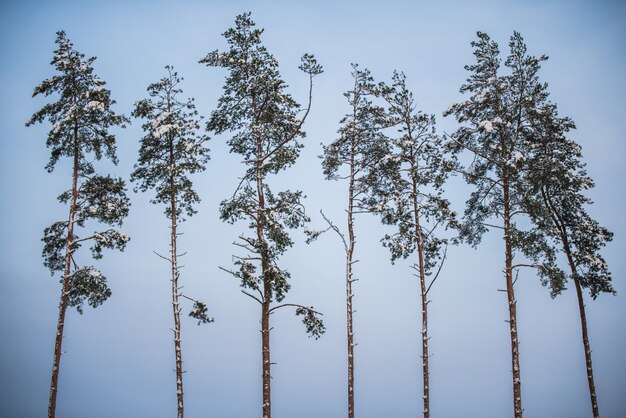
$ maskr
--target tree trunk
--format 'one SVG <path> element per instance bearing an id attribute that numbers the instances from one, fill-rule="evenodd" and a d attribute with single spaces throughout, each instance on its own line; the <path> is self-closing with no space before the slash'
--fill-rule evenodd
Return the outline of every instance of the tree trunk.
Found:
<path id="1" fill-rule="evenodd" d="M 505 268 L 509 314 L 510 335 L 511 339 L 512 361 L 513 393 L 514 414 L 515 418 L 522 418 L 523 408 L 522 410 L 521 387 L 519 352 L 519 345 L 517 328 L 516 307 L 516 301 L 514 292 L 512 272 L 512 256 L 511 239 L 509 234 L 510 230 L 510 212 L 509 189 L 508 176 L 504 173 L 503 180 L 504 229 L 505 251 Z"/>
<path id="2" fill-rule="evenodd" d="M 351 170 L 349 188 L 348 211 L 348 234 L 349 238 L 348 249 L 346 256 L 346 302 L 347 324 L 347 353 L 348 375 L 348 418 L 354 418 L 354 348 L 353 325 L 352 283 L 353 281 L 352 274 L 353 257 L 355 245 L 355 238 L 353 226 L 354 187 L 355 174 L 354 162 L 354 140 L 351 155 Z"/>
<path id="3" fill-rule="evenodd" d="M 417 198 L 417 186 L 415 178 L 413 174 L 413 187 L 412 194 L 415 228 L 415 236 L 417 241 L 419 278 L 420 282 L 422 325 L 421 336 L 422 334 L 422 357 L 423 379 L 423 412 L 424 418 L 430 418 L 430 410 L 429 403 L 430 399 L 429 376 L 428 325 L 428 307 L 427 292 L 425 274 L 423 249 L 423 245 L 419 220 L 419 208 Z"/>
<path id="4" fill-rule="evenodd" d="M 582 290 L 578 280 L 574 279 L 577 294 L 580 316 L 583 342 L 585 354 L 587 375 L 590 397 L 594 418 L 600 418 L 595 387 L 592 362 L 591 351 L 588 335 L 585 308 Z"/>
<path id="5" fill-rule="evenodd" d="M 55 346 L 50 391 L 48 413 L 48 418 L 54 418 L 56 411 L 56 400 L 57 396 L 59 371 L 62 352 L 62 347 L 65 317 L 67 308 L 71 272 L 74 221 L 75 217 L 78 191 L 79 146 L 78 141 L 78 128 L 75 124 L 74 131 L 74 153 L 71 202 L 68 223 L 68 232 L 66 244 L 66 254 L 62 285 L 62 291 L 59 306 L 59 312 L 55 342 Z"/>
<path id="6" fill-rule="evenodd" d="M 271 369 L 270 346 L 270 306 L 272 298 L 272 285 L 267 275 L 270 265 L 268 250 L 264 235 L 265 204 L 263 183 L 262 160 L 263 151 L 261 138 L 257 136 L 257 152 L 256 175 L 258 206 L 257 221 L 257 238 L 259 242 L 263 283 L 263 296 L 261 318 L 262 352 L 262 370 L 263 418 L 271 418 Z"/>
<path id="7" fill-rule="evenodd" d="M 425 275 L 425 265 L 423 245 L 420 223 L 420 215 L 418 199 L 418 183 L 416 169 L 416 156 L 412 149 L 409 156 L 411 184 L 412 188 L 411 193 L 413 208 L 413 214 L 415 226 L 415 237 L 417 245 L 418 257 L 418 268 L 420 284 L 422 324 L 421 336 L 422 344 L 423 393 L 423 412 L 424 418 L 430 418 L 430 413 L 429 360 L 428 339 L 428 308 L 427 291 Z M 407 128 L 412 138 L 412 131 L 409 118 L 407 124 Z"/>
<path id="8" fill-rule="evenodd" d="M 585 307 L 582 290 L 579 282 L 577 278 L 576 266 L 572 255 L 568 237 L 565 228 L 564 224 L 559 214 L 551 201 L 548 192 L 542 188 L 542 196 L 546 205 L 551 213 L 552 219 L 559 231 L 564 251 L 566 255 L 576 290 L 580 316 L 582 336 L 586 362 L 586 367 L 589 391 L 593 415 L 594 418 L 600 418 L 598 405 L 594 379 L 590 344 L 589 342 L 587 325 Z"/>
<path id="9" fill-rule="evenodd" d="M 262 373 L 263 395 L 263 418 L 271 418 L 271 369 L 270 346 L 270 321 L 269 302 L 265 301 L 262 305 L 261 322 L 262 348 Z"/>
<path id="10" fill-rule="evenodd" d="M 178 283 L 179 274 L 177 262 L 177 212 L 175 186 L 173 169 L 175 164 L 174 159 L 173 139 L 170 133 L 169 138 L 169 174 L 171 210 L 171 272 L 172 294 L 172 304 L 174 320 L 174 343 L 176 363 L 177 406 L 178 414 L 178 418 L 183 418 L 184 413 L 183 369 L 182 364 L 181 337 L 181 328 Z"/>

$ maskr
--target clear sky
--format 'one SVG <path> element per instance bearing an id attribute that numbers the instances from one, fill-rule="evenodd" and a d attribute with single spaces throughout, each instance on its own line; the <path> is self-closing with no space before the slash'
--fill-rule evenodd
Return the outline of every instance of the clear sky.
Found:
<path id="1" fill-rule="evenodd" d="M 271 181 L 275 190 L 288 187 L 305 191 L 313 228 L 322 226 L 319 208 L 343 227 L 346 184 L 324 181 L 320 165 L 321 144 L 333 140 L 347 105 L 342 93 L 350 87 L 350 62 L 370 68 L 376 80 L 388 80 L 394 69 L 403 70 L 422 110 L 437 115 L 438 131 L 452 132 L 457 126 L 453 119 L 440 117 L 443 110 L 462 97 L 457 91 L 467 75 L 462 66 L 473 63 L 471 44 L 477 30 L 488 32 L 504 50 L 514 29 L 523 33 L 530 53 L 550 55 L 541 72 L 562 115 L 570 116 L 579 127 L 571 136 L 582 145 L 589 172 L 597 184 L 590 213 L 616 234 L 604 253 L 613 273 L 618 296 L 602 295 L 586 302 L 600 410 L 604 418 L 626 417 L 626 307 L 625 260 L 624 116 L 626 112 L 626 3 L 622 1 L 384 1 L 47 1 L 3 1 L 0 5 L 0 39 L 2 94 L 0 105 L 0 230 L 0 417 L 39 418 L 46 412 L 60 285 L 41 264 L 42 229 L 68 212 L 54 198 L 71 184 L 68 162 L 60 163 L 52 174 L 45 173 L 47 125 L 26 128 L 23 123 L 47 101 L 31 97 L 34 86 L 51 75 L 55 31 L 63 29 L 79 51 L 96 57 L 95 71 L 111 89 L 117 112 L 129 114 L 135 100 L 145 96 L 146 85 L 164 76 L 164 65 L 173 65 L 184 78 L 185 95 L 196 97 L 199 113 L 208 116 L 218 99 L 226 72 L 196 63 L 209 51 L 226 46 L 220 33 L 232 26 L 236 15 L 249 10 L 258 26 L 265 28 L 264 43 L 279 61 L 283 75 L 297 101 L 306 101 L 307 79 L 297 69 L 302 53 L 313 52 L 326 70 L 317 80 L 304 150 L 296 166 Z M 132 195 L 131 213 L 123 228 L 133 238 L 124 254 L 109 252 L 97 265 L 109 279 L 113 295 L 101 308 L 67 312 L 57 414 L 60 418 L 171 417 L 176 412 L 170 293 L 167 264 L 151 252 L 166 252 L 169 232 L 162 208 L 149 203 L 150 194 Z M 190 318 L 183 320 L 183 351 L 187 417 L 259 417 L 261 407 L 259 312 L 258 304 L 240 293 L 237 281 L 217 268 L 230 265 L 234 239 L 245 226 L 223 224 L 218 218 L 218 203 L 231 194 L 244 167 L 227 151 L 225 135 L 211 139 L 212 158 L 206 172 L 194 177 L 201 200 L 197 215 L 183 224 L 179 247 L 188 252 L 181 280 L 187 293 L 205 300 L 216 323 L 198 328 Z M 496 290 L 504 287 L 502 238 L 494 232 L 475 250 L 464 246 L 448 250 L 448 261 L 430 295 L 431 409 L 433 417 L 499 418 L 512 415 L 510 357 L 506 296 Z M 418 287 L 407 262 L 390 265 L 388 251 L 378 243 L 385 230 L 373 216 L 357 219 L 355 307 L 356 361 L 356 415 L 363 418 L 414 417 L 421 412 Z M 275 417 L 343 417 L 346 410 L 344 258 L 337 236 L 326 235 L 308 247 L 298 231 L 294 248 L 283 257 L 283 265 L 292 271 L 292 289 L 285 301 L 310 305 L 323 312 L 328 332 L 318 341 L 308 339 L 299 320 L 287 311 L 273 316 L 273 411 Z M 516 285 L 525 417 L 589 417 L 590 411 L 575 292 L 571 288 L 553 301 L 532 272 L 522 272 Z M 128 179 L 142 135 L 138 121 L 125 130 L 117 129 L 120 165 L 100 164 L 102 170 Z M 459 178 L 449 184 L 447 196 L 460 212 L 471 189 Z"/>

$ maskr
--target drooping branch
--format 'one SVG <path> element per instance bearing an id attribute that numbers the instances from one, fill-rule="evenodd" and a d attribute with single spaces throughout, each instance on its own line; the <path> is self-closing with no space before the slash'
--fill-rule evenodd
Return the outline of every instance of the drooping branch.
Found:
<path id="1" fill-rule="evenodd" d="M 447 255 L 447 244 L 444 248 L 444 251 L 441 262 L 435 275 L 435 276 L 429 285 L 425 293 L 428 294 L 429 291 L 439 276 L 441 270 L 446 259 Z"/>
<path id="2" fill-rule="evenodd" d="M 276 310 L 281 308 L 288 307 L 294 307 L 304 309 L 313 313 L 323 316 L 323 314 L 315 310 L 310 307 L 307 307 L 302 305 L 290 303 L 285 303 L 287 304 L 283 304 L 272 307 L 269 311 L 271 313 Z"/>
<path id="3" fill-rule="evenodd" d="M 245 291 L 246 290 L 241 290 L 242 293 L 250 297 L 255 300 L 260 304 L 262 305 L 264 301 L 251 294 Z M 257 289 L 261 295 L 262 298 L 262 293 Z"/>
<path id="4" fill-rule="evenodd" d="M 329 227 L 330 228 L 335 231 L 342 241 L 346 254 L 348 251 L 348 245 L 345 238 L 344 234 L 342 233 L 341 232 L 337 226 L 333 224 L 331 220 L 324 214 L 322 210 L 320 210 L 320 213 L 325 221 L 328 223 Z"/>
<path id="5" fill-rule="evenodd" d="M 303 116 L 300 120 L 297 126 L 292 133 L 288 136 L 270 151 L 260 158 L 260 162 L 262 163 L 283 147 L 285 145 L 294 139 L 299 132 L 300 132 L 303 125 L 310 112 L 312 102 L 313 74 L 310 74 L 309 79 L 309 87 L 308 102 L 307 107 Z"/>

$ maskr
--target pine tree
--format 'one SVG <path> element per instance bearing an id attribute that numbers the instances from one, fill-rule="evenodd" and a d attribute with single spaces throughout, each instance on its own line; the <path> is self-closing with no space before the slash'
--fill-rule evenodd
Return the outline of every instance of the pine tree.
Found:
<path id="1" fill-rule="evenodd" d="M 473 42 L 476 64 L 465 67 L 471 74 L 459 91 L 471 94 L 470 99 L 451 106 L 443 115 L 454 114 L 459 123 L 466 123 L 450 136 L 448 144 L 451 151 L 457 153 L 464 149 L 472 153 L 473 161 L 464 169 L 464 178 L 476 187 L 466 204 L 465 221 L 460 229 L 462 238 L 475 247 L 479 244 L 484 233 L 490 228 L 502 229 L 504 241 L 506 290 L 509 310 L 509 321 L 512 356 L 513 400 L 515 418 L 522 418 L 522 406 L 518 332 L 517 327 L 516 300 L 514 290 L 514 271 L 525 266 L 535 267 L 544 283 L 549 283 L 554 292 L 559 292 L 563 285 L 564 277 L 556 264 L 556 254 L 546 235 L 536 228 L 524 230 L 517 226 L 516 219 L 529 213 L 525 201 L 528 161 L 533 149 L 532 144 L 537 134 L 533 128 L 533 117 L 528 111 L 529 105 L 542 85 L 538 80 L 537 73 L 545 56 L 538 57 L 528 56 L 520 33 L 514 33 L 509 44 L 510 52 L 504 64 L 511 72 L 505 75 L 500 74 L 499 46 L 486 34 L 478 32 L 478 40 Z M 515 252 L 520 252 L 533 262 L 513 264 Z M 502 224 L 488 223 L 494 218 Z"/>
<path id="2" fill-rule="evenodd" d="M 394 146 L 393 152 L 384 158 L 392 163 L 381 167 L 381 174 L 390 178 L 383 184 L 390 188 L 378 194 L 376 211 L 380 213 L 383 223 L 397 225 L 397 233 L 383 237 L 383 244 L 390 249 L 392 261 L 416 254 L 417 262 L 413 266 L 420 283 L 422 326 L 421 332 L 423 380 L 423 413 L 425 418 L 430 416 L 429 352 L 428 347 L 428 293 L 437 278 L 445 257 L 449 239 L 439 237 L 435 234 L 437 227 L 456 227 L 456 216 L 449 206 L 449 202 L 442 197 L 444 181 L 455 166 L 455 161 L 445 158 L 443 139 L 435 132 L 435 117 L 417 110 L 413 96 L 406 86 L 406 76 L 402 73 L 394 72 L 391 85 L 380 84 L 379 93 L 387 103 L 387 125 L 395 128 L 400 135 L 390 138 Z M 428 284 L 427 277 L 435 273 Z"/>
<path id="3" fill-rule="evenodd" d="M 47 136 L 47 147 L 51 149 L 51 157 L 46 167 L 48 172 L 52 172 L 61 157 L 69 157 L 72 162 L 71 188 L 58 196 L 59 202 L 70 205 L 68 219 L 56 222 L 44 230 L 44 264 L 53 273 L 62 272 L 62 285 L 54 353 L 48 412 L 49 417 L 55 417 L 59 372 L 66 312 L 68 306 L 75 307 L 81 314 L 84 302 L 95 308 L 104 302 L 111 294 L 106 277 L 95 267 L 83 264 L 77 257 L 77 252 L 81 246 L 89 242 L 93 259 L 102 259 L 104 248 L 124 250 L 130 237 L 113 227 L 121 225 L 129 210 L 129 201 L 125 192 L 125 182 L 121 179 L 96 174 L 94 162 L 105 157 L 117 165 L 115 138 L 109 131 L 111 127 L 124 125 L 127 120 L 124 116 L 116 115 L 110 108 L 116 102 L 110 98 L 110 91 L 104 87 L 106 83 L 94 74 L 92 65 L 96 58 L 85 59 L 84 55 L 75 50 L 63 31 L 58 31 L 56 40 L 57 48 L 51 63 L 58 73 L 35 87 L 33 96 L 58 94 L 57 102 L 48 103 L 33 115 L 26 125 L 48 121 L 53 125 Z M 111 227 L 78 237 L 77 228 L 91 228 L 96 221 Z"/>
<path id="4" fill-rule="evenodd" d="M 217 109 L 213 111 L 207 126 L 208 130 L 217 134 L 233 131 L 234 135 L 228 142 L 231 152 L 240 154 L 247 168 L 232 197 L 223 201 L 220 206 L 221 220 L 231 223 L 247 219 L 252 235 L 241 234 L 234 244 L 246 253 L 241 256 L 233 256 L 235 269 L 223 269 L 241 281 L 242 291 L 261 305 L 261 325 L 263 418 L 271 418 L 271 397 L 270 314 L 283 307 L 296 307 L 296 315 L 302 315 L 308 333 L 317 338 L 324 332 L 324 326 L 313 308 L 289 303 L 273 304 L 283 300 L 290 288 L 290 273 L 278 266 L 279 257 L 293 244 L 287 230 L 302 227 L 309 220 L 302 204 L 302 192 L 290 190 L 273 193 L 268 184 L 268 175 L 276 175 L 294 164 L 303 145 L 300 141 L 305 135 L 302 126 L 310 110 L 313 78 L 323 71 L 312 55 L 304 54 L 300 68 L 309 76 L 309 99 L 303 117 L 296 117 L 301 107 L 285 90 L 286 86 L 279 73 L 277 61 L 261 43 L 262 29 L 257 29 L 248 12 L 237 17 L 234 28 L 228 29 L 223 35 L 230 46 L 227 52 L 209 52 L 200 62 L 210 67 L 223 67 L 229 71 Z"/>
<path id="5" fill-rule="evenodd" d="M 571 139 L 566 137 L 566 133 L 575 127 L 571 119 L 559 116 L 556 104 L 547 102 L 548 95 L 544 87 L 532 97 L 533 106 L 528 109 L 528 113 L 536 120 L 533 126 L 537 133 L 531 160 L 529 164 L 527 204 L 534 225 L 553 240 L 554 244 L 565 256 L 569 270 L 568 279 L 573 281 L 576 290 L 590 397 L 593 416 L 600 417 L 593 373 L 593 369 L 582 288 L 588 289 L 593 300 L 601 293 L 615 294 L 607 264 L 599 252 L 612 238 L 612 233 L 602 226 L 587 213 L 585 206 L 592 203 L 583 193 L 595 185 L 586 172 L 582 157 L 581 147 Z"/>
<path id="6" fill-rule="evenodd" d="M 184 417 L 184 402 L 180 311 L 179 301 L 181 297 L 194 301 L 194 308 L 190 315 L 203 323 L 213 322 L 213 318 L 208 316 L 206 305 L 181 293 L 179 284 L 180 272 L 178 247 L 179 223 L 185 220 L 184 215 L 191 216 L 196 213 L 194 207 L 200 200 L 188 175 L 204 170 L 209 157 L 208 150 L 204 144 L 209 138 L 196 132 L 200 129 L 198 114 L 193 99 L 180 100 L 179 95 L 183 92 L 178 86 L 182 80 L 171 66 L 166 66 L 167 76 L 155 83 L 150 84 L 147 89 L 150 98 L 137 100 L 132 116 L 148 120 L 142 125 L 145 135 L 142 139 L 138 162 L 131 176 L 131 181 L 139 182 L 137 190 L 143 191 L 153 190 L 157 193 L 152 203 L 166 205 L 165 214 L 170 221 L 170 257 L 159 256 L 169 261 L 171 268 L 172 302 L 174 321 L 174 340 L 176 372 L 178 418 Z"/>
<path id="7" fill-rule="evenodd" d="M 329 227 L 322 231 L 308 231 L 308 243 L 317 238 L 320 234 L 332 229 L 338 234 L 343 243 L 346 256 L 346 270 L 345 275 L 346 289 L 347 349 L 348 417 L 353 418 L 355 414 L 354 389 L 355 374 L 354 357 L 353 297 L 354 295 L 352 285 L 356 280 L 353 274 L 354 257 L 356 242 L 354 223 L 356 214 L 370 211 L 372 190 L 381 178 L 377 174 L 379 163 L 389 151 L 388 143 L 382 132 L 385 120 L 383 108 L 373 103 L 376 87 L 369 70 L 359 68 L 357 64 L 352 64 L 353 88 L 344 94 L 351 109 L 340 121 L 339 137 L 324 148 L 322 167 L 327 180 L 348 180 L 347 207 L 347 236 L 322 213 Z"/>

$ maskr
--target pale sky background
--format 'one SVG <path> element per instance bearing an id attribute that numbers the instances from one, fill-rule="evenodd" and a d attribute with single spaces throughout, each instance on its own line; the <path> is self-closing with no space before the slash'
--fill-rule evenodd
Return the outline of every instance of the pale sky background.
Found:
<path id="1" fill-rule="evenodd" d="M 185 95 L 196 97 L 199 112 L 206 116 L 215 108 L 226 72 L 196 63 L 209 51 L 227 46 L 220 34 L 233 25 L 236 14 L 249 10 L 258 26 L 266 29 L 262 41 L 281 64 L 281 72 L 296 100 L 306 100 L 307 78 L 297 70 L 301 54 L 313 52 L 326 70 L 316 81 L 305 149 L 296 165 L 270 182 L 276 192 L 286 187 L 304 190 L 313 228 L 322 226 L 319 208 L 344 228 L 346 184 L 324 181 L 320 165 L 321 144 L 332 141 L 347 107 L 343 92 L 351 87 L 350 62 L 370 68 L 376 80 L 388 80 L 394 69 L 404 70 L 421 109 L 437 115 L 438 131 L 453 132 L 457 124 L 440 113 L 462 97 L 457 91 L 467 75 L 462 66 L 473 63 L 471 44 L 477 30 L 488 32 L 506 54 L 509 35 L 515 30 L 522 32 L 531 54 L 551 56 L 540 73 L 562 115 L 571 116 L 579 128 L 571 136 L 582 145 L 589 173 L 596 182 L 590 213 L 616 234 L 605 252 L 619 296 L 602 295 L 586 304 L 600 410 L 604 418 L 626 417 L 625 192 L 623 121 L 626 114 L 626 1 L 387 1 L 108 1 L 3 1 L 0 6 L 0 78 L 3 92 L 0 113 L 0 229 L 0 417 L 39 418 L 46 413 L 60 285 L 41 264 L 42 230 L 68 213 L 54 198 L 70 184 L 69 162 L 60 163 L 51 175 L 44 170 L 49 154 L 44 144 L 49 125 L 26 128 L 23 123 L 47 101 L 31 97 L 34 86 L 51 75 L 55 31 L 62 29 L 85 56 L 98 56 L 94 70 L 110 87 L 118 112 L 129 114 L 135 100 L 145 96 L 146 86 L 164 76 L 164 65 L 173 65 L 184 78 Z M 148 203 L 151 194 L 132 195 L 132 210 L 123 228 L 133 237 L 125 253 L 109 252 L 96 264 L 108 278 L 113 297 L 96 310 L 86 307 L 84 315 L 68 309 L 57 410 L 59 418 L 172 417 L 176 412 L 170 288 L 167 264 L 151 252 L 166 252 L 169 232 L 162 208 Z M 261 415 L 259 307 L 241 292 L 237 281 L 217 268 L 230 266 L 233 242 L 245 225 L 227 225 L 218 220 L 218 203 L 232 193 L 244 166 L 226 149 L 226 135 L 211 139 L 212 161 L 195 180 L 202 202 L 195 217 L 183 224 L 179 248 L 188 251 L 181 280 L 187 293 L 205 300 L 216 323 L 199 327 L 187 316 L 183 322 L 183 351 L 187 416 L 231 418 Z M 502 238 L 494 231 L 477 250 L 463 246 L 450 249 L 442 274 L 430 293 L 431 409 L 433 417 L 501 418 L 512 415 L 510 345 L 504 287 Z M 357 219 L 355 307 L 356 361 L 356 415 L 363 418 L 414 417 L 421 413 L 418 284 L 406 262 L 390 265 L 388 251 L 378 243 L 385 230 L 373 216 Z M 308 339 L 299 320 L 286 310 L 272 317 L 273 411 L 275 418 L 345 417 L 346 411 L 344 255 L 338 237 L 327 234 L 308 247 L 298 231 L 294 248 L 283 257 L 283 265 L 292 271 L 292 289 L 285 301 L 310 305 L 323 312 L 328 332 L 318 341 Z M 574 418 L 591 416 L 575 291 L 571 288 L 554 300 L 531 271 L 522 273 L 516 284 L 525 418 Z M 139 147 L 140 122 L 117 131 L 120 165 L 101 164 L 102 170 L 128 179 Z M 449 184 L 447 196 L 460 212 L 471 189 L 459 178 Z"/>

